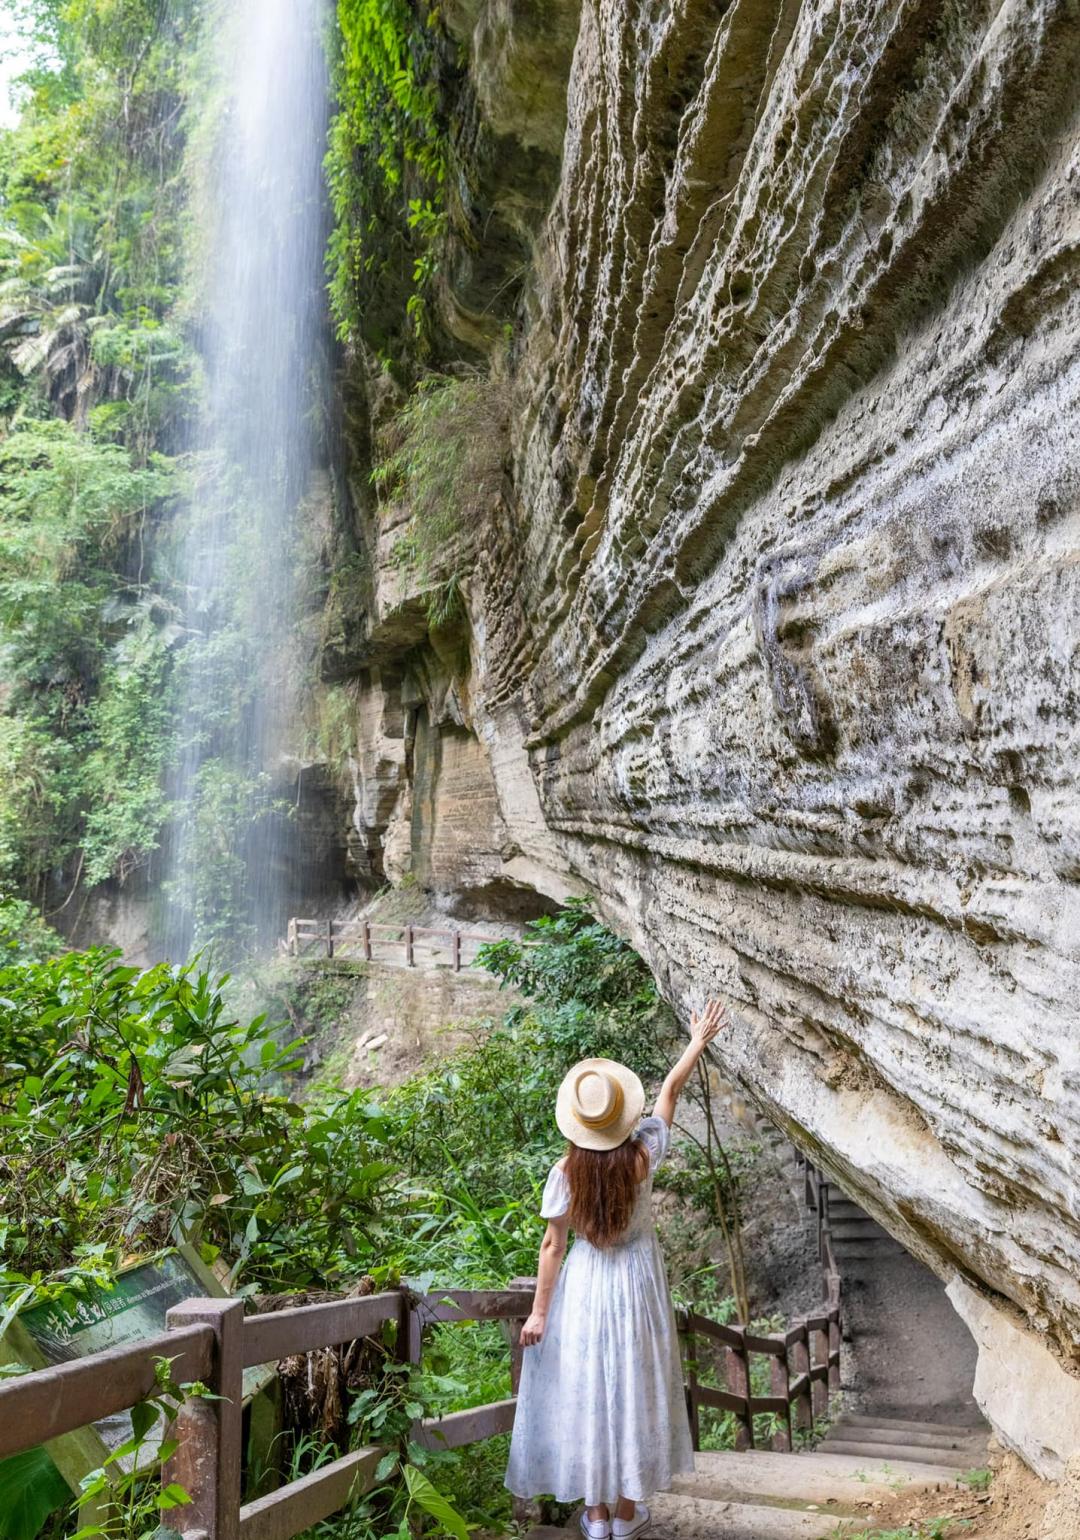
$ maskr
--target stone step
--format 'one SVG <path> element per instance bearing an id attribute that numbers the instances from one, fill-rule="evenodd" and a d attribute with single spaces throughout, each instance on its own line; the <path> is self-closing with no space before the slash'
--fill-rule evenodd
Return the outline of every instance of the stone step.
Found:
<path id="1" fill-rule="evenodd" d="M 834 1426 L 844 1425 L 854 1427 L 887 1427 L 901 1431 L 930 1432 L 948 1437 L 952 1436 L 978 1438 L 985 1442 L 989 1439 L 989 1429 L 985 1424 L 949 1423 L 918 1419 L 913 1420 L 894 1417 L 887 1413 L 882 1415 L 850 1413 L 845 1412 Z"/>
<path id="2" fill-rule="evenodd" d="M 899 1243 L 887 1238 L 834 1240 L 834 1252 L 838 1259 L 842 1256 L 852 1260 L 868 1258 L 878 1258 L 904 1253 Z"/>
<path id="3" fill-rule="evenodd" d="M 826 1439 L 854 1439 L 861 1443 L 878 1443 L 936 1449 L 965 1449 L 973 1452 L 986 1446 L 986 1436 L 974 1429 L 946 1433 L 912 1424 L 900 1425 L 890 1421 L 854 1421 L 842 1416 L 830 1429 Z"/>
<path id="4" fill-rule="evenodd" d="M 845 1533 L 854 1534 L 870 1526 L 867 1505 L 893 1496 L 902 1483 L 904 1491 L 935 1490 L 956 1485 L 956 1470 L 936 1462 L 910 1462 L 900 1470 L 873 1451 L 867 1459 L 819 1450 L 808 1454 L 788 1454 L 771 1451 L 697 1453 L 694 1472 L 677 1477 L 670 1492 L 656 1495 L 650 1505 L 653 1519 L 645 1540 L 829 1540 L 842 1522 Z M 530 1531 L 527 1540 L 576 1540 L 580 1533 L 577 1513 L 565 1529 L 539 1526 Z"/>
<path id="5" fill-rule="evenodd" d="M 668 1493 L 656 1495 L 651 1505 L 652 1521 L 646 1533 L 647 1540 L 823 1540 L 834 1535 L 838 1521 L 835 1512 L 726 1502 Z M 848 1519 L 844 1522 L 850 1534 L 868 1526 L 868 1520 Z"/>
<path id="6" fill-rule="evenodd" d="M 881 1443 L 855 1436 L 862 1430 L 852 1430 L 851 1438 L 834 1438 L 832 1434 L 828 1435 L 820 1447 L 827 1453 L 844 1454 L 891 1464 L 898 1463 L 923 1463 L 930 1452 L 934 1457 L 933 1463 L 956 1470 L 967 1470 L 973 1467 L 972 1452 L 965 1449 L 953 1449 L 936 1446 L 932 1449 L 908 1443 Z"/>
<path id="7" fill-rule="evenodd" d="M 822 1448 L 812 1453 L 792 1454 L 770 1451 L 755 1451 L 742 1453 L 702 1451 L 695 1456 L 695 1472 L 675 1477 L 671 1489 L 678 1494 L 725 1501 L 743 1501 L 767 1506 L 776 1504 L 829 1505 L 830 1512 L 857 1514 L 860 1504 L 891 1496 L 898 1475 L 879 1460 L 866 1461 L 833 1454 Z M 955 1484 L 955 1471 L 927 1457 L 925 1463 L 905 1465 L 905 1482 L 928 1489 Z"/>

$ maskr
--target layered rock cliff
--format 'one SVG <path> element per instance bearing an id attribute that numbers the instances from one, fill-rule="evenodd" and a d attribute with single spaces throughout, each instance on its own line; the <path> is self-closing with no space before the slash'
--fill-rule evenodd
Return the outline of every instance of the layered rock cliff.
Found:
<path id="1" fill-rule="evenodd" d="M 412 868 L 427 886 L 492 902 L 586 891 L 639 948 L 681 1012 L 716 991 L 733 1007 L 726 1061 L 761 1107 L 942 1278 L 980 1336 L 985 1405 L 1005 1437 L 1048 1475 L 1076 1440 L 1066 1427 L 1031 1433 L 1031 1406 L 1049 1394 L 1080 1402 L 1080 621 L 1078 238 L 1080 17 L 1073 0 L 711 0 L 589 0 L 542 15 L 488 0 L 449 13 L 469 60 L 469 124 L 483 154 L 499 229 L 514 229 L 527 260 L 484 267 L 466 242 L 448 285 L 447 322 L 475 352 L 478 316 L 511 313 L 516 335 L 498 387 L 511 407 L 505 478 L 474 517 L 462 616 L 434 629 L 389 554 L 377 510 L 357 491 L 357 522 L 376 572 L 365 617 L 334 667 L 360 691 L 354 839 L 359 863 L 378 877 Z M 989 1370 L 1015 1330 L 1040 1366 L 1014 1395 Z"/>

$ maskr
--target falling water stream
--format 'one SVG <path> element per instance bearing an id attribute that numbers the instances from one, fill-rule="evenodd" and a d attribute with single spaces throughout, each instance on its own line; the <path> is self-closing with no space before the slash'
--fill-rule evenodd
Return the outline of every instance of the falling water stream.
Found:
<path id="1" fill-rule="evenodd" d="M 225 955 L 279 935 L 287 896 L 291 843 L 286 765 L 294 734 L 296 578 L 304 503 L 316 464 L 317 361 L 324 322 L 323 258 L 325 231 L 322 162 L 326 142 L 327 84 L 322 32 L 323 0 L 223 0 L 214 42 L 216 90 L 208 145 L 199 145 L 200 185 L 197 190 L 199 351 L 205 368 L 203 417 L 194 454 L 193 488 L 175 558 L 186 640 L 177 662 L 181 682 L 180 759 L 172 788 L 177 810 L 166 853 L 165 951 L 175 958 L 210 942 Z"/>

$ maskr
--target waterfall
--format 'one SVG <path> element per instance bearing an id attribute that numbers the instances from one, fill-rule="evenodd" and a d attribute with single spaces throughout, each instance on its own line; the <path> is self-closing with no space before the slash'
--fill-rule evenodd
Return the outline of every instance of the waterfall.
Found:
<path id="1" fill-rule="evenodd" d="M 326 230 L 322 165 L 326 139 L 328 86 L 323 41 L 323 0 L 224 0 L 214 19 L 206 127 L 191 152 L 198 167 L 193 198 L 199 242 L 194 281 L 203 372 L 201 422 L 192 456 L 192 491 L 177 523 L 172 574 L 184 637 L 177 654 L 180 748 L 172 785 L 175 813 L 165 852 L 164 950 L 173 958 L 209 944 L 225 959 L 282 933 L 295 832 L 290 820 L 298 672 L 296 571 L 303 561 L 304 504 L 317 465 L 318 354 L 325 329 L 323 259 Z"/>

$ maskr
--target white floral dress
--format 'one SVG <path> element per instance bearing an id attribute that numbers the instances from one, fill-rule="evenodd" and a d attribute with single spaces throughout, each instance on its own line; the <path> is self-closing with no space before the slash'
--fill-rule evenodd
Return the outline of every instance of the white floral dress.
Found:
<path id="1" fill-rule="evenodd" d="M 649 1172 L 640 1187 L 630 1221 L 619 1242 L 600 1249 L 578 1236 L 556 1282 L 541 1343 L 525 1349 L 506 1482 L 509 1490 L 522 1498 L 548 1493 L 563 1502 L 613 1503 L 619 1495 L 640 1501 L 667 1487 L 674 1473 L 693 1470 L 693 1455 L 673 1309 L 663 1259 L 651 1214 L 652 1175 L 668 1150 L 670 1131 L 662 1118 L 646 1117 L 635 1132 L 649 1153 Z M 544 1189 L 540 1216 L 550 1218 L 566 1214 L 571 1197 L 565 1173 L 553 1166 Z"/>

